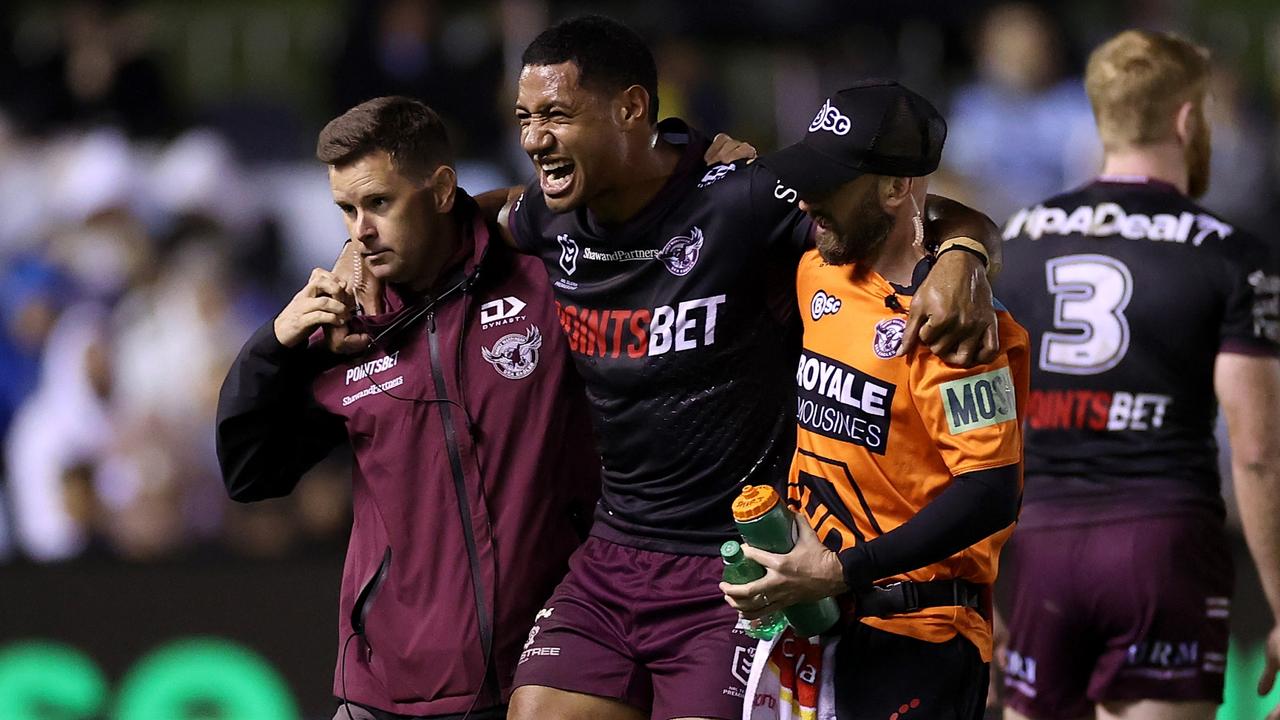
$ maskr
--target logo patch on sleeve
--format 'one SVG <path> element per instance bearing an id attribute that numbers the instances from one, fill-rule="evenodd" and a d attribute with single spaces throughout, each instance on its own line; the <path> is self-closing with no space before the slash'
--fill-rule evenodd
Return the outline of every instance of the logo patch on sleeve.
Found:
<path id="1" fill-rule="evenodd" d="M 948 423 L 950 433 L 954 435 L 1016 419 L 1016 409 L 1014 388 L 1008 366 L 995 370 L 944 383 L 940 387 L 941 398 Z"/>

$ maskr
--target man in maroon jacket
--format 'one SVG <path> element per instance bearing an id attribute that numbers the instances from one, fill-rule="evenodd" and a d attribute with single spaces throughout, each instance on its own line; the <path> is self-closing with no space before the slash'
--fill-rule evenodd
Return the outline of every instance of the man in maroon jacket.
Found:
<path id="1" fill-rule="evenodd" d="M 384 289 L 371 315 L 353 316 L 359 273 L 348 284 L 320 268 L 273 322 L 262 327 L 245 346 L 221 389 L 217 428 L 218 452 L 228 492 L 235 501 L 253 501 L 288 494 L 308 468 L 346 439 L 354 451 L 353 497 L 354 521 L 342 582 L 338 671 L 333 690 L 343 701 L 335 719 L 503 718 L 517 659 L 535 615 L 560 578 L 588 523 L 599 482 L 599 468 L 580 382 L 572 368 L 546 275 L 538 259 L 512 254 L 456 182 L 449 144 L 438 115 L 418 101 L 393 97 L 367 101 L 329 123 L 319 136 L 317 157 L 329 165 L 332 194 L 371 273 Z M 320 335 L 364 352 L 338 356 L 328 352 Z"/>

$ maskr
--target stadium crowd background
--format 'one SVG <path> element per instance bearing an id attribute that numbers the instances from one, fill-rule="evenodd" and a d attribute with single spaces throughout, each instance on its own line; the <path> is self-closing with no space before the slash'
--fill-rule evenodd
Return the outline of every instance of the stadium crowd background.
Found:
<path id="1" fill-rule="evenodd" d="M 104 587 L 121 564 L 241 567 L 255 563 L 312 564 L 328 587 L 298 590 L 320 597 L 320 620 L 306 632 L 319 637 L 319 694 L 303 704 L 321 714 L 331 658 L 329 628 L 348 517 L 347 464 L 339 456 L 314 471 L 289 499 L 243 507 L 226 501 L 214 457 L 212 423 L 218 388 L 233 355 L 254 327 L 274 316 L 316 265 L 329 267 L 345 233 L 330 199 L 324 167 L 310 157 L 316 133 L 328 118 L 369 97 L 394 93 L 420 96 L 444 115 L 459 149 L 461 185 L 475 191 L 527 181 L 529 164 L 518 145 L 510 108 L 520 51 L 541 28 L 574 12 L 606 12 L 633 25 L 651 42 L 659 61 L 661 115 L 680 115 L 704 130 L 729 132 L 764 149 L 799 138 L 824 92 L 865 76 L 894 76 L 944 107 L 951 128 L 934 191 L 964 200 L 1002 222 L 1015 208 L 1090 178 L 1101 155 L 1079 76 L 1089 48 L 1126 26 L 1182 30 L 1213 50 L 1213 180 L 1205 204 L 1265 238 L 1275 238 L 1280 199 L 1280 7 L 1271 0 L 1096 0 L 1031 4 L 742 0 L 730 2 L 563 2 L 556 0 L 445 1 L 234 0 L 17 2 L 0 4 L 0 438 L 0 596 L 26 582 L 61 582 L 89 567 Z M 0 647 L 34 630 L 0 612 Z"/>

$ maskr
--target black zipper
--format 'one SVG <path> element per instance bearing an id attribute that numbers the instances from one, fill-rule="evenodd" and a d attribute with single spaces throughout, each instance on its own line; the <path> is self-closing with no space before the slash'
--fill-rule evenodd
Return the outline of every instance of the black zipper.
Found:
<path id="1" fill-rule="evenodd" d="M 350 623 L 355 635 L 363 638 L 367 652 L 366 657 L 366 662 L 371 662 L 373 653 L 371 643 L 366 633 L 366 621 L 372 604 L 388 575 L 392 556 L 392 547 L 386 546 L 381 562 L 367 582 L 363 585 L 359 591 L 351 612 Z"/>
<path id="2" fill-rule="evenodd" d="M 492 651 L 492 628 L 482 586 L 482 578 L 460 454 L 444 377 L 441 365 L 441 355 L 436 331 L 435 312 L 430 310 L 426 316 L 431 368 L 436 395 L 442 401 L 436 403 L 442 418 L 447 449 L 467 551 L 478 619 L 484 666 L 489 667 Z M 487 684 L 489 671 L 482 680 L 482 690 Z"/>

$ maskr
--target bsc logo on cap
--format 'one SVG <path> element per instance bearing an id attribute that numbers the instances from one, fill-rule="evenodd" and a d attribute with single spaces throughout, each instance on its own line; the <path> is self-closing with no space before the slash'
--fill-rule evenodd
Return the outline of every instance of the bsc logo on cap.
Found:
<path id="1" fill-rule="evenodd" d="M 808 128 L 809 132 L 815 132 L 819 130 L 828 130 L 839 136 L 846 135 L 851 128 L 851 121 L 836 108 L 831 106 L 830 99 L 827 99 L 822 106 Z"/>

